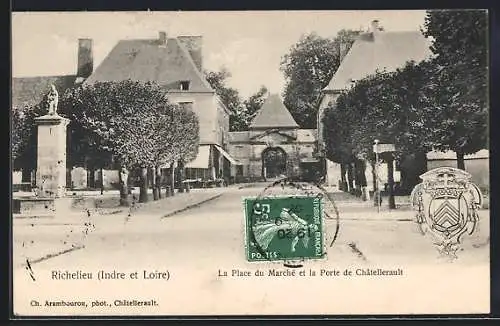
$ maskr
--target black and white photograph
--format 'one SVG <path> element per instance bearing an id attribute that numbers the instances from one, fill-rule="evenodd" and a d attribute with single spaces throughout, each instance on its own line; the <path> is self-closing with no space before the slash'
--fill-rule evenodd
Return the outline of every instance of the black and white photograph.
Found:
<path id="1" fill-rule="evenodd" d="M 12 12 L 11 17 L 12 45 L 11 112 L 12 294 L 14 316 L 188 316 L 490 314 L 489 11 L 477 9 L 424 10 L 202 11 Z"/>

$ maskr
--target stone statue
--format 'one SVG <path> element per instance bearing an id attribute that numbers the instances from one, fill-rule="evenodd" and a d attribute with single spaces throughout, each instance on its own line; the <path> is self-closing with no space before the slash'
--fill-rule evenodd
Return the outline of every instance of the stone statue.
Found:
<path id="1" fill-rule="evenodd" d="M 58 93 L 54 85 L 52 83 L 51 88 L 47 96 L 49 106 L 48 113 L 50 115 L 57 115 L 58 97 Z"/>
<path id="2" fill-rule="evenodd" d="M 128 170 L 124 167 L 122 167 L 120 173 L 120 182 L 125 185 L 127 185 L 128 176 L 129 176 Z"/>

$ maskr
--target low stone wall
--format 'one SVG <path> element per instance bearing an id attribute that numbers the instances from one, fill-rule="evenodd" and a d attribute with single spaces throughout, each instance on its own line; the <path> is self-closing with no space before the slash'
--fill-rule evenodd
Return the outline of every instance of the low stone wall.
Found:
<path id="1" fill-rule="evenodd" d="M 120 200 L 119 196 L 101 196 L 97 197 L 91 196 L 78 196 L 72 198 L 72 206 L 71 204 L 72 209 L 80 210 L 86 208 L 90 209 L 97 208 L 112 208 L 120 206 Z"/>
<path id="2" fill-rule="evenodd" d="M 88 171 L 82 167 L 76 167 L 71 170 L 71 188 L 76 190 L 81 189 L 86 189 L 90 186 L 88 182 Z M 103 176 L 103 186 L 105 190 L 115 189 L 119 183 L 119 170 L 108 170 L 104 169 L 102 172 Z M 100 188 L 100 182 L 101 174 L 100 170 L 94 171 L 95 188 Z"/>
<path id="3" fill-rule="evenodd" d="M 485 189 L 489 189 L 489 159 L 482 158 L 480 159 L 466 159 L 464 163 L 465 163 L 465 170 L 472 175 L 472 182 L 481 188 Z M 428 160 L 427 165 L 428 171 L 439 167 L 452 167 L 457 168 L 457 163 L 456 159 L 442 159 L 438 160 Z"/>
<path id="4" fill-rule="evenodd" d="M 49 198 L 23 197 L 13 199 L 13 213 L 22 216 L 53 216 L 56 211 L 71 211 L 75 212 L 80 211 L 90 210 L 102 208 L 115 208 L 120 206 L 120 199 L 118 195 L 96 196 L 86 196 L 79 195 L 75 196 L 69 196 L 62 198 L 55 199 Z"/>
<path id="5" fill-rule="evenodd" d="M 55 210 L 55 203 L 54 199 L 46 198 L 42 199 L 38 198 L 17 198 L 13 200 L 13 214 L 32 215 L 52 215 Z"/>
<path id="6" fill-rule="evenodd" d="M 14 184 L 18 184 L 22 183 L 22 172 L 20 171 L 13 171 L 12 174 L 12 183 Z"/>

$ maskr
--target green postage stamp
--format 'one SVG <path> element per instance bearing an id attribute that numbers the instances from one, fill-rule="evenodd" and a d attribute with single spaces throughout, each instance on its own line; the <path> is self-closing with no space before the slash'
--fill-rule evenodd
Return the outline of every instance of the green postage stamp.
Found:
<path id="1" fill-rule="evenodd" d="M 252 198 L 244 198 L 245 220 L 246 224 L 245 231 L 246 259 L 251 262 L 260 261 L 277 261 L 301 259 L 319 259 L 324 258 L 324 239 L 322 209 L 322 198 L 318 196 L 282 196 L 278 197 Z"/>

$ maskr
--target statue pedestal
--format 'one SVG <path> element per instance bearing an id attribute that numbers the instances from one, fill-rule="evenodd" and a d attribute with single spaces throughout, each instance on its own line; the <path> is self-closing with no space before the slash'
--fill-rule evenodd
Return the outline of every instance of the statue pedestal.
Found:
<path id="1" fill-rule="evenodd" d="M 38 128 L 37 149 L 37 163 L 36 182 L 39 192 L 38 197 L 49 198 L 55 198 L 64 197 L 66 188 L 66 156 L 67 126 L 70 120 L 57 115 L 45 115 L 35 119 Z"/>

